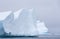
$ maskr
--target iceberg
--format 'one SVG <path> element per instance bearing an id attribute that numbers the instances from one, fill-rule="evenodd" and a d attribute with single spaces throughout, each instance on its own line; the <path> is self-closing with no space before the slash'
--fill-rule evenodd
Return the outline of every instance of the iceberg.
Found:
<path id="1" fill-rule="evenodd" d="M 0 13 L 0 26 L 1 26 L 0 30 L 3 28 L 4 32 L 8 34 L 7 35 L 20 36 L 37 36 L 41 34 L 46 34 L 48 31 L 47 27 L 46 27 L 44 22 L 40 22 L 40 20 L 37 20 L 36 15 L 34 9 L 21 9 L 17 11 L 12 13 L 11 11 L 6 12 L 2 13 Z M 1 33 L 2 32 L 0 32 L 0 33 Z"/>

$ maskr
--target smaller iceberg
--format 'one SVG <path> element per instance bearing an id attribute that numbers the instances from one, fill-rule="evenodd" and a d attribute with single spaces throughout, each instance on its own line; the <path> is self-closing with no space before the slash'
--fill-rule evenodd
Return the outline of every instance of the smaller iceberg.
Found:
<path id="1" fill-rule="evenodd" d="M 40 22 L 40 20 L 37 20 L 36 22 L 36 26 L 38 27 L 36 27 L 39 34 L 48 34 L 48 28 L 46 27 L 44 22 Z"/>

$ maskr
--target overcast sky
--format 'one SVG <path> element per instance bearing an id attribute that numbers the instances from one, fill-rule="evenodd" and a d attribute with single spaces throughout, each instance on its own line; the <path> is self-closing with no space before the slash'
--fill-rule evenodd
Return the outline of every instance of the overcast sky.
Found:
<path id="1" fill-rule="evenodd" d="M 44 21 L 49 30 L 49 32 L 60 34 L 60 30 L 59 32 L 60 28 L 59 30 L 60 26 L 60 0 L 0 0 L 0 12 L 5 11 L 11 10 L 14 11 L 18 10 L 22 8 L 35 8 L 36 9 L 36 13 L 39 20 L 40 19 L 42 21 Z"/>

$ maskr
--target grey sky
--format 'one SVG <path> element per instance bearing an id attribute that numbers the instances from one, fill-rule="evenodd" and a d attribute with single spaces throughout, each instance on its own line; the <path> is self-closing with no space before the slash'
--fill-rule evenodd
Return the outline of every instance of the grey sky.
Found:
<path id="1" fill-rule="evenodd" d="M 60 0 L 0 0 L 0 11 L 5 11 L 10 10 L 15 11 L 20 9 L 21 8 L 35 8 L 36 10 L 37 17 L 41 20 L 45 22 L 47 27 L 48 27 L 49 31 L 50 32 L 60 34 L 60 30 L 59 32 L 60 28 L 59 30 L 60 26 Z"/>

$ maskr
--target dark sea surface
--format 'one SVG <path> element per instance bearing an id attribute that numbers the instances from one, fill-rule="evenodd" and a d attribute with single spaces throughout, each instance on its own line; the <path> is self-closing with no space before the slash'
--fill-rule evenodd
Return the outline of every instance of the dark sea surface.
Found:
<path id="1" fill-rule="evenodd" d="M 0 37 L 0 39 L 60 39 L 60 35 L 56 36 L 45 36 L 33 37 Z"/>

